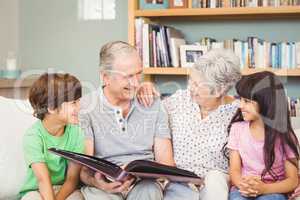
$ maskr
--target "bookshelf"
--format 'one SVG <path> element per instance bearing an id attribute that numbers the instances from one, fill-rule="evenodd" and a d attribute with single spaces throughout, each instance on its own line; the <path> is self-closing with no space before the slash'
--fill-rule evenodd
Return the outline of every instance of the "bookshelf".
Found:
<path id="1" fill-rule="evenodd" d="M 190 20 L 195 19 L 201 21 L 201 20 L 218 19 L 226 20 L 227 19 L 234 20 L 253 19 L 257 20 L 264 19 L 283 19 L 300 18 L 300 6 L 291 6 L 269 7 L 233 7 L 226 6 L 222 8 L 191 8 L 191 0 L 189 0 L 189 8 L 183 9 L 173 9 L 151 10 L 139 10 L 138 5 L 138 0 L 128 0 L 128 40 L 130 44 L 135 45 L 135 19 L 141 17 L 145 19 L 150 22 L 152 21 L 157 23 L 160 19 L 167 18 L 173 20 L 182 19 L 186 20 Z M 145 80 L 151 81 L 153 76 L 158 75 L 172 75 L 185 76 L 189 74 L 189 70 L 186 68 L 171 68 L 166 67 L 160 68 L 156 68 L 150 67 L 143 70 Z M 253 73 L 265 70 L 271 71 L 280 76 L 300 77 L 300 65 L 299 68 L 293 69 L 283 69 L 261 68 L 252 69 L 248 68 L 243 69 L 242 72 L 244 75 Z M 225 0 L 225 5 L 228 5 L 228 0 Z"/>
<path id="2" fill-rule="evenodd" d="M 189 69 L 187 68 L 162 68 L 156 67 L 158 68 L 151 67 L 149 68 L 145 68 L 143 71 L 144 75 L 150 76 L 153 75 L 179 75 L 184 76 L 189 74 Z M 296 77 L 300 76 L 300 68 L 298 69 L 278 69 L 278 70 L 270 68 L 262 68 L 254 69 L 246 68 L 248 69 L 243 69 L 242 72 L 243 75 L 248 75 L 256 72 L 263 71 L 270 71 L 275 73 L 276 75 L 281 76 L 287 76 Z"/>
<path id="3" fill-rule="evenodd" d="M 146 17 L 150 18 L 167 17 L 197 17 L 205 19 L 210 16 L 215 18 L 222 19 L 226 16 L 231 16 L 237 19 L 249 16 L 252 18 L 265 17 L 272 17 L 270 18 L 277 17 L 298 17 L 300 14 L 300 6 L 285 6 L 276 8 L 268 7 L 244 8 L 240 7 L 230 8 L 195 8 L 179 9 L 157 10 L 136 10 L 134 14 L 136 18 L 137 17 Z"/>

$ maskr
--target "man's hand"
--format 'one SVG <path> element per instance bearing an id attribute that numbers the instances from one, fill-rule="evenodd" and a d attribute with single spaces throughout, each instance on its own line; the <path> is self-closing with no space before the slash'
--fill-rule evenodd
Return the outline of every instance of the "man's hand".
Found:
<path id="1" fill-rule="evenodd" d="M 109 193 L 120 193 L 127 190 L 131 185 L 134 181 L 134 179 L 131 179 L 126 181 L 122 184 L 121 182 L 107 182 L 106 178 L 101 174 L 99 173 L 95 173 L 94 178 L 95 181 L 93 185 L 99 189 L 103 190 Z"/>

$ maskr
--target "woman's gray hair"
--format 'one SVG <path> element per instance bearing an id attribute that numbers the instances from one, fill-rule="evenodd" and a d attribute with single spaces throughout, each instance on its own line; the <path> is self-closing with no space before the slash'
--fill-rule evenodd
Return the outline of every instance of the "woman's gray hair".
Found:
<path id="1" fill-rule="evenodd" d="M 233 51 L 225 49 L 213 49 L 208 52 L 199 58 L 193 66 L 193 69 L 200 73 L 215 89 L 222 92 L 221 95 L 226 95 L 228 91 L 232 88 L 241 77 L 240 62 L 239 58 L 235 55 Z"/>
<path id="2" fill-rule="evenodd" d="M 110 42 L 106 44 L 101 48 L 100 53 L 100 70 L 103 71 L 109 70 L 113 70 L 113 65 L 117 57 L 130 54 L 134 52 L 136 52 L 136 48 L 133 46 L 125 42 L 121 41 L 113 41 L 115 42 Z"/>

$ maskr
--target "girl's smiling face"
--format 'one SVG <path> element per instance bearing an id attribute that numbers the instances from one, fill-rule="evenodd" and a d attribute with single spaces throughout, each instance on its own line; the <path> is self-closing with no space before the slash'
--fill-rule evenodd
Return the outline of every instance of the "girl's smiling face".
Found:
<path id="1" fill-rule="evenodd" d="M 244 120 L 247 121 L 254 121 L 260 118 L 259 107 L 258 103 L 255 101 L 244 98 L 241 98 L 240 105 L 241 112 Z"/>

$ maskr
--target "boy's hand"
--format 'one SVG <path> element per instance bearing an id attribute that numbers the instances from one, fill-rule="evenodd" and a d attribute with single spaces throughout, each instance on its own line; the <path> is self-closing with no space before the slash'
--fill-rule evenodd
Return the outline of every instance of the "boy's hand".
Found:
<path id="1" fill-rule="evenodd" d="M 94 186 L 98 188 L 99 189 L 103 190 L 110 193 L 120 193 L 127 190 L 131 185 L 134 181 L 134 179 L 130 179 L 126 181 L 122 184 L 121 182 L 107 182 L 105 176 L 99 173 L 95 173 L 94 180 L 95 178 Z"/>

